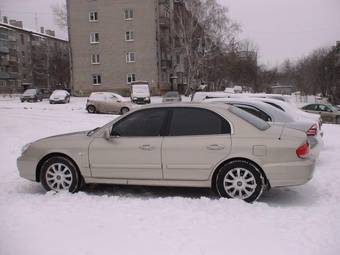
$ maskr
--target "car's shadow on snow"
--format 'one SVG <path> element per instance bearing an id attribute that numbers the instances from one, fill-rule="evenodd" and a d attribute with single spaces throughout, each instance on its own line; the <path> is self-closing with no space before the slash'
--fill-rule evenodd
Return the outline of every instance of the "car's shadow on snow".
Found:
<path id="1" fill-rule="evenodd" d="M 151 198 L 163 198 L 172 197 L 195 198 L 199 198 L 204 197 L 213 199 L 217 199 L 218 197 L 214 192 L 207 188 L 172 187 L 133 186 L 120 185 L 98 184 L 88 184 L 83 187 L 82 191 L 89 195 L 103 195 L 114 196 L 142 198 L 148 199 Z"/>
<path id="2" fill-rule="evenodd" d="M 198 199 L 202 197 L 212 199 L 219 199 L 218 195 L 208 188 L 171 187 L 160 187 L 138 186 L 112 185 L 102 184 L 88 184 L 81 190 L 89 195 L 103 195 L 139 198 L 144 199 L 163 198 L 174 197 L 193 198 Z M 275 188 L 263 193 L 258 202 L 265 203 L 273 207 L 303 207 L 312 205 L 319 200 L 319 195 L 312 185 L 308 185 L 304 187 L 288 188 Z"/>
<path id="3" fill-rule="evenodd" d="M 307 207 L 317 202 L 320 198 L 320 196 L 313 185 L 308 185 L 304 186 L 287 188 L 278 188 L 272 189 L 264 193 L 258 201 L 262 202 L 274 207 Z"/>

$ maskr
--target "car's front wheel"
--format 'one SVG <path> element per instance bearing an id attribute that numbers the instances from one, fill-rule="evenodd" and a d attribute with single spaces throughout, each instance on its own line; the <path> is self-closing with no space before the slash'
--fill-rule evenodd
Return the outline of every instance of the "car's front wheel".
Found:
<path id="1" fill-rule="evenodd" d="M 94 105 L 90 105 L 87 107 L 87 111 L 90 113 L 96 113 L 96 107 Z"/>
<path id="2" fill-rule="evenodd" d="M 125 107 L 123 107 L 120 112 L 122 115 L 128 112 L 129 112 L 129 108 Z"/>
<path id="3" fill-rule="evenodd" d="M 234 160 L 224 165 L 220 170 L 217 176 L 216 181 L 216 185 L 217 191 L 220 196 L 228 198 L 234 198 L 241 199 L 247 202 L 252 202 L 258 199 L 261 195 L 265 187 L 264 178 L 259 170 L 255 165 L 250 162 L 243 160 Z"/>
<path id="4" fill-rule="evenodd" d="M 72 161 L 64 157 L 60 156 L 56 156 L 48 159 L 42 164 L 40 176 L 40 180 L 42 185 L 46 191 L 54 190 L 55 191 L 61 191 L 66 190 L 64 191 L 74 192 L 78 191 L 79 187 L 80 187 L 81 179 L 76 168 L 76 167 Z"/>

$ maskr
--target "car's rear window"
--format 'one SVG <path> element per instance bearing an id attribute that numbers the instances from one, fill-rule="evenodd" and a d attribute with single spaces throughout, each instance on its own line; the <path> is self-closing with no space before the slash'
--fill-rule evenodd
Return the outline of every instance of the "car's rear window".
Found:
<path id="1" fill-rule="evenodd" d="M 269 128 L 270 126 L 268 123 L 257 117 L 249 113 L 244 110 L 240 109 L 241 108 L 231 106 L 229 109 L 230 112 L 241 118 L 258 129 L 263 131 Z"/>

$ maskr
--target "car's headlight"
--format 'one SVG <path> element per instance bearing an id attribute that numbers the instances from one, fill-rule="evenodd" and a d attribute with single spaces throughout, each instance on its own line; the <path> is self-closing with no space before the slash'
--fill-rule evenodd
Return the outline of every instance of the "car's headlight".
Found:
<path id="1" fill-rule="evenodd" d="M 23 154 L 29 147 L 31 144 L 32 143 L 29 143 L 25 145 L 21 148 L 21 153 Z"/>
<path id="2" fill-rule="evenodd" d="M 135 98 L 134 96 L 133 100 L 137 100 L 136 96 Z"/>
<path id="3" fill-rule="evenodd" d="M 147 101 L 151 99 L 148 97 L 145 98 L 146 102 Z"/>

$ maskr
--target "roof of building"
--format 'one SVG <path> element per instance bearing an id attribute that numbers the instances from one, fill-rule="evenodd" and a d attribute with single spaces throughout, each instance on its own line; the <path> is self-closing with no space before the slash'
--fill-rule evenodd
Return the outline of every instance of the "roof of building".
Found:
<path id="1" fill-rule="evenodd" d="M 68 40 L 62 39 L 57 37 L 42 33 L 37 32 L 31 29 L 18 27 L 11 25 L 6 23 L 0 22 L 0 27 L 8 29 L 13 31 L 15 30 L 19 30 L 21 31 L 30 33 L 34 35 L 44 37 L 44 38 L 48 38 L 65 42 L 68 42 Z"/>

